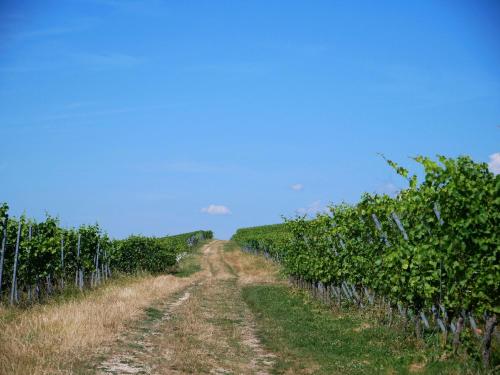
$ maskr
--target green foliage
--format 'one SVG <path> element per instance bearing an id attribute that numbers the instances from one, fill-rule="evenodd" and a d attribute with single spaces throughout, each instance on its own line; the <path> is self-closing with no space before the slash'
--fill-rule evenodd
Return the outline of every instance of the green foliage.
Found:
<path id="1" fill-rule="evenodd" d="M 277 259 L 281 259 L 286 244 L 290 237 L 283 223 L 263 226 L 238 229 L 231 239 L 247 250 L 257 250 L 268 253 L 268 254 Z"/>
<path id="2" fill-rule="evenodd" d="M 185 252 L 201 240 L 214 237 L 211 231 L 199 231 L 178 235 L 158 238 L 139 236 L 132 236 L 124 240 L 111 240 L 98 224 L 81 226 L 77 228 L 66 229 L 61 227 L 58 219 L 47 215 L 44 221 L 37 222 L 24 216 L 17 218 L 8 217 L 8 204 L 0 204 L 0 245 L 3 237 L 3 228 L 7 224 L 7 235 L 0 289 L 4 294 L 12 285 L 12 277 L 18 228 L 21 223 L 21 233 L 19 247 L 17 281 L 19 294 L 25 294 L 32 298 L 31 294 L 39 295 L 43 288 L 48 292 L 53 288 L 46 283 L 73 284 L 78 270 L 83 272 L 84 278 L 88 281 L 97 270 L 101 273 L 113 270 L 128 273 L 143 271 L 155 273 L 166 271 L 177 262 L 177 257 L 180 253 Z M 78 256 L 78 241 L 80 252 Z"/>
<path id="3" fill-rule="evenodd" d="M 425 157 L 414 158 L 425 170 L 425 180 L 418 186 L 416 176 L 409 177 L 409 171 L 388 160 L 388 164 L 409 181 L 409 187 L 395 196 L 365 194 L 356 205 L 342 204 L 330 207 L 330 213 L 320 214 L 313 220 L 297 217 L 278 225 L 239 229 L 232 238 L 243 247 L 268 253 L 281 261 L 287 273 L 306 280 L 338 285 L 345 280 L 358 288 L 367 287 L 392 301 L 418 311 L 440 305 L 444 306 L 451 317 L 456 316 L 463 310 L 477 313 L 500 313 L 500 236 L 500 177 L 489 172 L 486 163 L 476 163 L 464 156 L 454 159 L 438 156 L 438 162 Z"/>
<path id="4" fill-rule="evenodd" d="M 199 242 L 205 239 L 211 239 L 214 234 L 210 231 L 198 231 L 177 235 L 158 238 L 133 235 L 123 240 L 114 241 L 115 249 L 115 254 L 112 264 L 118 270 L 126 273 L 140 271 L 146 271 L 154 273 L 164 272 L 168 270 L 177 263 L 177 256 L 182 253 L 187 251 Z"/>
<path id="5" fill-rule="evenodd" d="M 6 247 L 4 256 L 3 273 L 1 289 L 5 291 L 12 286 L 12 277 L 18 228 L 21 224 L 19 248 L 17 278 L 18 290 L 32 293 L 35 287 L 38 295 L 40 288 L 46 287 L 48 277 L 52 284 L 56 279 L 71 280 L 80 268 L 86 275 L 95 270 L 95 258 L 97 251 L 97 246 L 99 242 L 100 261 L 109 262 L 109 253 L 111 249 L 111 241 L 98 225 L 81 226 L 77 229 L 67 229 L 60 227 L 58 219 L 47 215 L 44 221 L 37 222 L 24 216 L 17 218 L 7 217 L 7 209 L 2 209 L 0 213 L 3 217 L 0 223 L 7 223 L 7 230 Z M 80 234 L 80 257 L 76 256 L 77 243 Z"/>

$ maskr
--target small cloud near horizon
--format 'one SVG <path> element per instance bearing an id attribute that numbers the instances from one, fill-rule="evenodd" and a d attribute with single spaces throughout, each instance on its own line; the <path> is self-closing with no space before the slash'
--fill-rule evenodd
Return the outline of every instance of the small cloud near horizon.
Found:
<path id="1" fill-rule="evenodd" d="M 298 208 L 295 212 L 301 215 L 315 215 L 318 213 L 325 212 L 327 211 L 327 207 L 322 206 L 320 200 L 318 200 L 313 202 L 306 207 Z"/>
<path id="2" fill-rule="evenodd" d="M 490 160 L 488 163 L 489 170 L 496 175 L 499 174 L 500 174 L 500 152 L 499 152 L 492 154 L 489 156 Z"/>
<path id="3" fill-rule="evenodd" d="M 206 213 L 210 215 L 227 215 L 231 214 L 231 212 L 229 208 L 223 205 L 218 205 L 212 204 L 207 207 L 202 208 L 200 212 Z"/>
<path id="4" fill-rule="evenodd" d="M 295 191 L 300 191 L 304 189 L 304 185 L 299 183 L 291 185 L 291 189 Z"/>
<path id="5" fill-rule="evenodd" d="M 397 194 L 401 189 L 391 182 L 387 182 L 377 187 L 376 192 L 378 194 L 383 194 L 391 196 L 396 196 Z"/>

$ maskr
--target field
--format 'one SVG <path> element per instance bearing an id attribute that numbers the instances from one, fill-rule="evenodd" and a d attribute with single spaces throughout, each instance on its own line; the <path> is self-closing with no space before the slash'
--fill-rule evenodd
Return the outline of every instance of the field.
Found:
<path id="1" fill-rule="evenodd" d="M 422 347 L 415 339 L 401 331 L 393 330 L 356 312 L 351 316 L 344 311 L 331 310 L 317 303 L 307 294 L 289 286 L 280 274 L 278 266 L 269 260 L 243 252 L 232 244 L 222 241 L 211 241 L 182 261 L 178 275 L 125 277 L 109 283 L 98 290 L 72 298 L 58 300 L 23 311 L 1 310 L 1 343 L 0 372 L 5 374 L 134 373 L 177 374 L 186 373 L 246 374 L 285 373 L 349 374 L 366 373 L 442 373 L 475 372 L 459 361 L 432 359 L 432 351 Z M 199 270 L 191 273 L 193 262 L 199 265 Z"/>
<path id="2" fill-rule="evenodd" d="M 392 161 L 387 161 L 410 185 L 394 196 L 364 194 L 358 203 L 333 206 L 315 217 L 297 216 L 279 224 L 238 229 L 230 241 L 213 240 L 211 230 L 156 238 L 137 236 L 112 241 L 97 225 L 65 230 L 51 217 L 40 223 L 24 218 L 9 218 L 6 204 L 2 208 L 3 243 L 0 270 L 9 276 L 0 281 L 0 374 L 392 374 L 396 373 L 459 374 L 497 373 L 499 366 L 497 316 L 499 312 L 499 177 L 468 158 L 449 159 L 441 157 L 439 163 L 427 158 L 417 158 L 426 171 L 425 181 L 418 186 L 416 177 Z"/>
<path id="3" fill-rule="evenodd" d="M 396 196 L 364 194 L 356 204 L 330 206 L 328 212 L 320 213 L 313 219 L 304 216 L 288 219 L 281 224 L 239 229 L 233 237 L 246 251 L 262 255 L 279 263 L 292 284 L 299 288 L 307 290 L 318 300 L 341 309 L 354 307 L 363 311 L 378 310 L 388 326 L 402 322 L 407 332 L 412 332 L 417 339 L 440 348 L 441 356 L 462 356 L 471 368 L 477 367 L 480 358 L 483 368 L 496 368 L 499 362 L 498 351 L 497 315 L 499 311 L 500 275 L 498 226 L 500 221 L 500 178 L 489 171 L 486 164 L 475 163 L 466 156 L 455 159 L 439 157 L 437 161 L 422 156 L 414 159 L 424 167 L 425 179 L 421 184 L 404 168 L 389 160 L 386 161 L 397 173 L 408 180 L 409 187 L 398 192 Z"/>

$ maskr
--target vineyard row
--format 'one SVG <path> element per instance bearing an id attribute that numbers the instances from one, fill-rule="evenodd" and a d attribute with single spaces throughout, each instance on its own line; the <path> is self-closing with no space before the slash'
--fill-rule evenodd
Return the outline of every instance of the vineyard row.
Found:
<path id="1" fill-rule="evenodd" d="M 421 183 L 404 168 L 391 161 L 387 161 L 400 175 L 408 180 L 409 187 L 400 191 L 396 196 L 364 194 L 357 204 L 330 205 L 328 213 L 319 213 L 314 220 L 301 216 L 286 220 L 283 224 L 239 229 L 232 239 L 248 250 L 262 253 L 280 262 L 294 283 L 310 289 L 317 295 L 341 302 L 343 298 L 360 307 L 372 304 L 377 298 L 384 303 L 390 315 L 394 311 L 413 321 L 416 334 L 420 337 L 426 329 L 442 331 L 444 343 L 448 342 L 450 333 L 452 347 L 456 352 L 462 340 L 482 341 L 482 360 L 486 366 L 490 361 L 492 340 L 500 307 L 500 176 L 490 172 L 485 163 L 476 163 L 466 156 L 453 159 L 440 156 L 437 161 L 424 157 L 414 158 L 425 170 L 425 180 Z"/>
<path id="2" fill-rule="evenodd" d="M 66 229 L 61 227 L 57 218 L 47 216 L 45 220 L 40 222 L 24 217 L 17 218 L 9 217 L 7 204 L 1 204 L 0 209 L 0 301 L 7 300 L 12 304 L 29 303 L 42 300 L 55 292 L 68 288 L 77 288 L 81 290 L 98 285 L 116 273 L 130 274 L 142 271 L 154 273 L 168 272 L 174 267 L 181 256 L 200 241 L 212 238 L 212 231 L 197 231 L 168 237 L 149 237 L 134 235 L 122 240 L 111 239 L 98 225 L 84 225 L 77 228 Z"/>

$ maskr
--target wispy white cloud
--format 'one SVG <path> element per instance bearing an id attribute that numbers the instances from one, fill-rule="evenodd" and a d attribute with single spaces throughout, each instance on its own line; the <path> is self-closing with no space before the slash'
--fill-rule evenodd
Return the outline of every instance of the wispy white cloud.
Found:
<path id="1" fill-rule="evenodd" d="M 364 61 L 359 64 L 360 77 L 365 77 L 369 74 L 371 78 L 363 84 L 365 92 L 378 94 L 385 93 L 380 98 L 392 98 L 396 96 L 398 100 L 411 101 L 411 105 L 419 109 L 466 102 L 492 96 L 499 90 L 499 84 L 498 80 L 482 71 L 472 70 L 466 72 L 453 69 L 441 70 L 432 69 L 413 64 L 399 64 L 399 63 L 379 65 Z"/>
<path id="2" fill-rule="evenodd" d="M 296 213 L 297 213 L 301 215 L 316 215 L 317 213 L 326 212 L 327 208 L 326 207 L 322 205 L 320 200 L 317 200 L 308 205 L 308 206 L 296 209 Z"/>
<path id="3" fill-rule="evenodd" d="M 15 39 L 23 39 L 21 40 L 30 39 L 47 38 L 52 37 L 85 31 L 95 26 L 99 21 L 99 19 L 90 17 L 83 17 L 81 18 L 73 19 L 68 23 L 64 25 L 60 25 L 47 27 L 43 27 L 24 30 L 16 33 L 12 33 L 12 37 L 15 41 Z M 23 24 L 27 24 L 25 21 Z M 21 21 L 23 19 L 18 19 Z"/>
<path id="4" fill-rule="evenodd" d="M 72 56 L 77 63 L 88 66 L 95 69 L 122 68 L 128 68 L 137 66 L 144 63 L 145 59 L 141 57 L 126 54 L 118 53 L 109 53 L 105 54 L 91 53 L 82 53 Z"/>
<path id="5" fill-rule="evenodd" d="M 27 18 L 25 14 L 13 12 L 2 12 L 4 13 L 0 13 L 0 20 L 4 23 L 9 22 L 26 21 L 26 17 Z"/>
<path id="6" fill-rule="evenodd" d="M 56 70 L 64 67 L 62 63 L 58 62 L 42 62 L 40 61 L 36 64 L 29 64 L 31 63 L 20 65 L 10 65 L 0 66 L 0 74 L 3 73 L 9 74 L 26 73 L 38 72 L 45 71 Z"/>
<path id="7" fill-rule="evenodd" d="M 146 201 L 153 202 L 169 200 L 174 199 L 174 196 L 171 194 L 159 192 L 140 192 L 142 193 L 137 193 L 136 197 L 140 200 L 142 201 Z"/>
<path id="8" fill-rule="evenodd" d="M 295 191 L 300 191 L 304 189 L 304 185 L 299 183 L 298 183 L 291 185 L 291 189 Z"/>
<path id="9" fill-rule="evenodd" d="M 167 10 L 167 2 L 160 0 L 93 0 L 93 2 L 106 7 L 111 8 L 117 11 L 121 12 L 132 13 L 135 15 L 139 14 L 145 16 L 156 17 L 164 15 Z M 90 1 L 88 0 L 81 0 L 84 1 Z"/>
<path id="10" fill-rule="evenodd" d="M 144 172 L 152 172 L 156 173 L 167 172 L 194 173 L 215 173 L 234 172 L 237 168 L 231 165 L 225 165 L 196 161 L 158 161 L 156 162 L 145 163 L 137 166 L 138 169 Z"/>
<path id="11" fill-rule="evenodd" d="M 188 72 L 197 73 L 231 74 L 259 74 L 271 72 L 272 68 L 271 64 L 267 63 L 253 62 L 243 62 L 219 62 L 200 64 L 193 65 L 187 66 L 184 70 Z"/>
<path id="12" fill-rule="evenodd" d="M 300 55 L 308 57 L 317 57 L 321 56 L 329 50 L 329 46 L 325 44 L 319 43 L 307 43 L 299 44 L 290 42 L 282 46 L 290 52 Z"/>
<path id="13" fill-rule="evenodd" d="M 147 112 L 152 110 L 161 109 L 166 109 L 166 106 L 147 106 L 143 107 L 133 107 L 113 108 L 105 109 L 97 111 L 79 112 L 74 112 L 62 113 L 56 114 L 51 116 L 41 117 L 41 120 L 45 120 L 49 121 L 56 120 L 62 120 L 76 118 L 81 118 L 96 117 L 127 113 L 138 112 Z"/>
<path id="14" fill-rule="evenodd" d="M 15 119 L 13 120 L 2 119 L 5 126 L 18 128 L 23 125 L 26 129 L 39 128 L 41 124 L 45 124 L 50 123 L 51 129 L 57 129 L 62 127 L 66 128 L 69 126 L 67 121 L 62 122 L 62 120 L 91 120 L 95 118 L 131 113 L 135 113 L 148 112 L 170 108 L 169 106 L 161 105 L 159 106 L 129 107 L 117 108 L 113 108 L 82 112 L 84 111 L 75 111 L 72 109 L 66 107 L 66 111 L 50 115 L 45 115 L 36 116 L 30 119 L 25 119 L 21 121 Z M 60 123 L 54 123 L 58 121 L 61 121 Z"/>
<path id="15" fill-rule="evenodd" d="M 492 173 L 496 174 L 500 174 L 500 151 L 489 156 L 490 160 L 488 164 L 489 169 Z"/>
<path id="16" fill-rule="evenodd" d="M 66 27 L 55 27 L 40 29 L 30 30 L 14 35 L 18 38 L 24 39 L 27 38 L 35 38 L 44 37 L 57 36 L 84 30 L 80 27 L 68 26 Z"/>
<path id="17" fill-rule="evenodd" d="M 218 205 L 212 204 L 207 207 L 202 208 L 200 212 L 206 213 L 212 215 L 227 215 L 231 214 L 231 212 L 229 208 L 223 205 Z"/>
<path id="18" fill-rule="evenodd" d="M 147 58 L 121 53 L 111 53 L 107 54 L 93 53 L 78 53 L 76 54 L 61 54 L 55 59 L 49 59 L 41 57 L 38 61 L 20 65 L 8 64 L 0 66 L 0 73 L 12 74 L 21 73 L 28 73 L 46 71 L 50 71 L 75 68 L 80 69 L 96 70 L 119 69 L 131 69 L 142 65 L 147 62 Z"/>
<path id="19" fill-rule="evenodd" d="M 376 192 L 378 194 L 385 194 L 391 196 L 395 196 L 401 189 L 391 182 L 385 182 L 377 187 Z"/>
<path id="20" fill-rule="evenodd" d="M 65 108 L 69 110 L 79 109 L 84 107 L 88 107 L 88 106 L 93 104 L 92 102 L 80 101 L 73 101 L 75 102 L 71 102 L 66 105 Z"/>
<path id="21" fill-rule="evenodd" d="M 308 58 L 308 57 L 313 58 L 321 56 L 330 50 L 330 45 L 323 43 L 310 42 L 312 43 L 298 43 L 289 41 L 284 43 L 273 43 L 275 42 L 264 43 L 260 45 L 263 48 L 301 56 Z"/>

